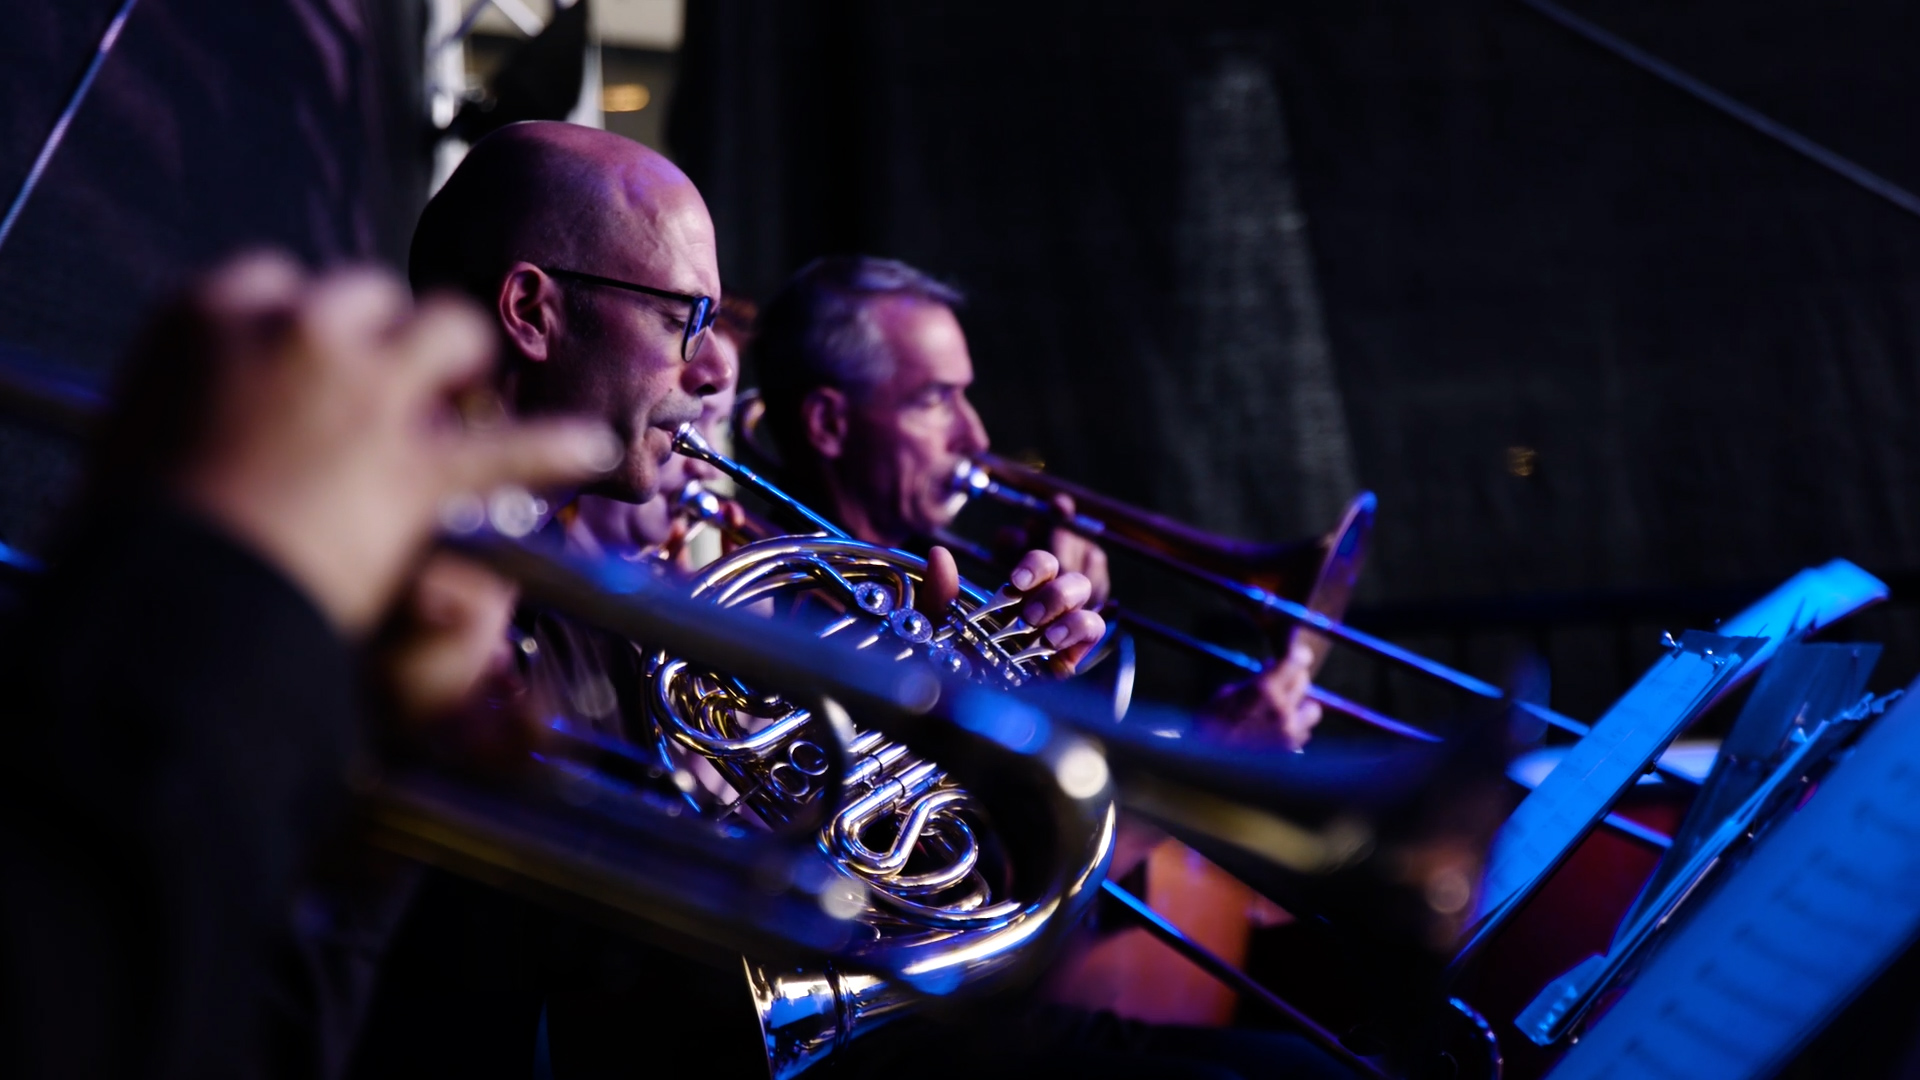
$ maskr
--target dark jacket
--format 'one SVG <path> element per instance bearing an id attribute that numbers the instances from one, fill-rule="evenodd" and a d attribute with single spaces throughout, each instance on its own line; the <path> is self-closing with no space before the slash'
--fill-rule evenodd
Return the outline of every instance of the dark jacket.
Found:
<path id="1" fill-rule="evenodd" d="M 92 519 L 17 608 L 0 655 L 4 751 L 0 753 L 0 1076 L 310 1077 L 337 1070 L 353 1023 L 331 1007 L 341 987 L 368 978 L 337 947 L 344 930 L 327 891 L 312 888 L 315 858 L 341 821 L 348 770 L 359 748 L 353 653 L 310 601 L 278 571 L 198 517 L 163 503 L 144 501 Z"/>

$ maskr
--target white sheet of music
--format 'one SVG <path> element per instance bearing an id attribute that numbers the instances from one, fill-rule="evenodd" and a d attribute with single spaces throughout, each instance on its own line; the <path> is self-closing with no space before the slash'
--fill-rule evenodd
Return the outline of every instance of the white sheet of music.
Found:
<path id="1" fill-rule="evenodd" d="M 1742 666 L 1742 657 L 1763 643 L 1757 638 L 1731 639 L 1695 631 L 1683 636 L 1682 647 L 1661 660 L 1600 720 L 1524 800 L 1498 832 L 1483 880 L 1477 923 L 1533 888 L 1557 867 L 1619 797 L 1652 763 L 1693 717 Z"/>
<path id="2" fill-rule="evenodd" d="M 1661 948 L 1626 993 L 1550 1075 L 1553 1080 L 1658 1077 L 1692 1080 L 1748 1080 L 1776 1072 L 1920 933 L 1920 682 L 1864 736 L 1851 756 L 1833 768 L 1804 807 L 1761 839 L 1749 860 L 1734 870 Z"/>

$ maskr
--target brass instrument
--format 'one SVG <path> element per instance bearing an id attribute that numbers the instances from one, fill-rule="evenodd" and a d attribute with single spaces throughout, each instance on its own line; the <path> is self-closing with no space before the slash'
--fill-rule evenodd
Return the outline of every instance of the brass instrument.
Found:
<path id="1" fill-rule="evenodd" d="M 970 497 L 986 497 L 1052 518 L 1088 538 L 1119 547 L 1205 581 L 1221 578 L 1295 600 L 1335 620 L 1343 615 L 1367 553 L 1377 500 L 1371 492 L 1359 492 L 1349 503 L 1338 524 L 1326 534 L 1292 542 L 1258 543 L 1221 537 L 991 453 L 982 453 L 956 469 L 955 490 Z M 1077 513 L 1069 519 L 1056 514 L 1050 500 L 1063 494 L 1073 500 Z M 1308 633 L 1307 640 L 1314 645 L 1316 669 L 1329 648 L 1324 638 Z M 1284 619 L 1267 612 L 1257 612 L 1266 630 L 1284 626 Z"/>
<path id="2" fill-rule="evenodd" d="M 688 480 L 673 498 L 675 519 L 684 525 L 679 547 L 683 550 L 709 529 L 719 535 L 721 555 L 739 547 L 783 534 L 783 530 L 739 501 L 714 490 L 705 481 Z M 655 558 L 671 558 L 674 553 L 662 546 L 654 550 Z"/>
<path id="3" fill-rule="evenodd" d="M 1273 632 L 1288 627 L 1313 649 L 1315 673 L 1325 661 L 1333 639 L 1346 640 L 1486 697 L 1502 698 L 1499 689 L 1340 624 L 1368 551 L 1377 500 L 1371 492 L 1360 492 L 1351 499 L 1336 526 L 1324 535 L 1293 542 L 1254 543 L 1217 536 L 987 452 L 957 466 L 951 485 L 956 500 L 984 498 L 1053 520 L 1093 540 L 1121 548 L 1250 604 L 1263 628 Z M 1266 667 L 1258 658 L 1199 638 L 1112 601 L 1101 613 L 1116 622 L 1256 675 Z M 1394 735 L 1425 742 L 1439 742 L 1439 737 L 1315 684 L 1307 693 L 1322 706 Z M 763 458 L 779 459 L 764 430 L 765 402 L 751 390 L 738 396 L 732 418 L 735 435 Z M 993 553 L 961 537 L 944 532 L 930 539 L 990 564 L 996 561 Z M 1132 671 L 1120 672 L 1115 712 L 1123 715 L 1131 696 Z M 1076 514 L 1060 516 L 1049 500 L 1063 494 L 1075 501 Z M 1585 730 L 1579 723 L 1556 715 L 1548 721 L 1569 730 Z"/>
<path id="4" fill-rule="evenodd" d="M 1090 734 L 1111 740 L 1145 810 L 1168 823 L 1222 837 L 1288 873 L 1326 879 L 1382 861 L 1364 815 L 1310 825 L 1331 810 L 1399 801 L 1420 786 L 1428 759 L 1367 756 L 1329 771 L 1291 756 L 1212 752 L 1111 726 L 1111 716 L 1061 700 L 1007 695 L 1049 651 L 1009 611 L 1011 602 L 970 589 L 935 622 L 912 607 L 924 562 L 832 536 L 839 531 L 736 464 L 714 462 L 829 535 L 746 547 L 704 573 L 693 598 L 649 569 L 616 558 L 584 562 L 533 549 L 474 520 L 440 541 L 516 582 L 525 601 L 656 648 L 656 721 L 671 750 L 702 755 L 732 780 L 767 832 L 663 810 L 642 788 L 657 764 L 637 748 L 558 728 L 519 769 L 475 777 L 390 763 L 357 779 L 365 820 L 377 841 L 393 850 L 681 948 L 697 944 L 768 960 L 748 965 L 775 1076 L 792 1076 L 919 996 L 945 995 L 1040 956 L 1066 931 L 1104 873 L 1115 826 L 1108 760 Z M 824 635 L 730 608 L 799 592 L 822 592 L 843 608 Z M 981 832 L 978 798 L 947 771 L 1014 798 L 1026 828 L 1011 838 Z M 88 435 L 97 398 L 63 413 L 30 387 L 8 403 L 65 434 Z M 1018 897 L 993 877 L 1017 856 L 1025 883 Z M 689 431 L 681 451 L 710 455 Z M 864 652 L 851 652 L 831 637 L 858 638 Z M 902 836 L 925 839 L 921 863 Z M 874 824 L 890 813 L 899 823 L 891 834 Z M 0 365 L 0 391 L 19 386 Z M 854 731 L 850 714 L 874 730 Z"/>
<path id="5" fill-rule="evenodd" d="M 1531 702 L 1515 699 L 1499 687 L 1340 622 L 1366 552 L 1376 501 L 1371 492 L 1361 492 L 1350 502 L 1339 524 L 1325 535 L 1294 543 L 1256 544 L 1219 537 L 990 454 L 958 466 L 952 483 L 957 496 L 982 497 L 1041 516 L 1092 540 L 1116 546 L 1181 575 L 1248 608 L 1265 627 L 1290 627 L 1314 648 L 1316 670 L 1336 640 L 1476 697 L 1508 704 L 1552 726 L 1581 736 L 1589 726 Z M 1255 674 L 1264 668 L 1260 661 L 1232 649 L 1200 639 L 1115 604 L 1103 615 Z M 1392 734 L 1424 742 L 1438 742 L 1440 737 L 1315 685 L 1308 693 L 1325 707 Z M 1075 514 L 1060 514 L 1049 500 L 1062 493 L 1075 499 Z"/>
<path id="6" fill-rule="evenodd" d="M 648 567 L 615 558 L 580 564 L 515 541 L 541 513 L 530 492 L 495 492 L 479 517 L 448 523 L 442 542 L 519 584 L 523 600 L 649 647 L 648 695 L 660 756 L 557 723 L 529 758 L 500 774 L 473 778 L 411 767 L 370 772 L 358 780 L 365 820 L 374 840 L 391 849 L 684 948 L 688 939 L 765 958 L 744 963 L 773 1078 L 793 1077 L 922 998 L 950 995 L 1013 973 L 1064 935 L 1096 893 L 1112 851 L 1116 817 L 1107 767 L 1097 745 L 998 691 L 1021 686 L 1054 650 L 1014 613 L 1019 598 L 989 595 L 963 583 L 960 597 L 932 616 L 914 608 L 925 561 L 856 541 L 746 468 L 712 451 L 688 424 L 677 434 L 675 450 L 708 462 L 824 535 L 776 538 L 742 547 L 700 573 L 689 594 Z M 29 381 L 0 366 L 0 402 L 74 435 L 89 435 L 99 398 Z M 989 827 L 986 804 L 945 766 L 956 759 L 1015 801 L 1006 818 L 1047 811 L 1049 827 L 1001 837 Z M 840 612 L 822 632 L 812 634 L 732 608 L 806 596 Z M 740 796 L 724 807 L 702 799 L 683 764 L 692 755 L 709 762 Z M 661 804 L 662 761 L 685 803 Z M 744 829 L 730 817 L 745 809 L 768 829 Z M 854 729 L 852 714 L 887 731 Z M 689 819 L 684 805 L 717 812 Z M 969 681 L 991 690 L 957 693 Z"/>
<path id="7" fill-rule="evenodd" d="M 1261 587 L 1288 591 L 1322 617 L 1336 620 L 1344 613 L 1367 549 L 1376 500 L 1364 491 L 1351 502 L 1339 526 L 1327 535 L 1299 543 L 1262 545 L 1226 540 L 994 457 L 963 464 L 955 479 L 956 494 L 966 497 L 991 496 L 1029 511 L 1057 517 L 1043 497 L 1070 494 L 1081 511 L 1070 525 L 1091 538 L 1112 541 L 1156 560 L 1204 573 L 1239 575 Z M 1144 902 L 1108 880 L 1101 889 L 1134 915 L 1133 923 L 1227 985 L 1274 1010 L 1293 1028 L 1362 1076 L 1385 1076 L 1374 1063 L 1359 1057 L 1324 1028 L 1157 915 Z M 1311 877 L 1338 872 L 1365 858 L 1377 839 L 1364 831 L 1349 833 L 1347 820 L 1320 834 L 1292 833 L 1288 843 L 1262 849 L 1258 858 Z M 1163 780 L 1144 778 L 1127 794 L 1129 803 L 1178 834 L 1197 826 L 1203 833 L 1233 820 L 1238 844 L 1273 822 L 1263 818 L 1258 826 L 1203 793 L 1162 802 Z M 778 462 L 778 455 L 764 439 L 764 402 L 752 393 L 741 395 L 734 414 L 734 432 L 763 458 Z M 1103 614 L 1197 647 L 1256 673 L 1260 662 L 1210 645 L 1111 605 Z M 1316 687 L 1310 692 L 1324 703 L 1384 729 L 1431 744 L 1441 740 Z M 764 482 L 735 463 L 694 451 L 753 490 L 765 490 Z M 930 538 L 992 564 L 993 556 L 956 537 L 940 534 Z M 1313 648 L 1316 671 L 1331 645 L 1325 636 L 1307 629 L 1296 633 Z M 1032 492 L 1002 486 L 981 465 L 989 463 L 1002 475 L 1019 475 Z M 1120 719 L 1130 698 L 1130 673 L 1122 673 L 1123 686 L 1108 719 Z M 1072 698 L 1054 715 L 1085 713 L 1086 698 Z M 1269 797 L 1292 786 L 1283 781 L 1266 792 Z M 1090 517 L 1086 509 L 1106 514 L 1106 522 Z M 1283 625 L 1283 619 L 1267 618 L 1268 627 Z M 1218 761 L 1207 771 L 1220 780 Z"/>
<path id="8" fill-rule="evenodd" d="M 1047 926 L 1070 921 L 1097 885 L 1111 853 L 1113 816 L 1088 846 L 1069 855 L 1078 871 L 1064 894 L 1022 898 L 1011 893 L 1012 870 L 972 795 L 935 763 L 840 717 L 849 764 L 838 781 L 839 807 L 818 829 L 818 846 L 860 885 L 857 917 L 872 937 L 852 945 L 843 960 L 856 971 L 870 953 L 886 957 L 901 983 L 833 968 L 814 970 L 746 962 L 773 1077 L 792 1077 L 912 1003 L 916 983 L 966 984 L 1001 972 Z M 808 600 L 828 609 L 828 621 L 815 635 L 900 660 L 923 659 L 944 675 L 1008 689 L 1021 686 L 1054 650 L 1013 613 L 1018 597 L 988 595 L 968 585 L 946 611 L 931 616 L 915 608 L 925 560 L 855 541 L 740 464 L 717 453 L 688 424 L 677 433 L 675 451 L 708 462 L 825 535 L 777 537 L 740 547 L 694 576 L 690 594 L 724 608 Z M 745 811 L 774 829 L 788 827 L 834 793 L 825 750 L 835 718 L 746 684 L 736 673 L 688 662 L 668 648 L 650 654 L 648 709 L 662 759 L 680 761 L 694 755 L 714 767 L 734 795 L 726 802 L 697 789 L 686 792 L 693 809 L 718 816 Z"/>
<path id="9" fill-rule="evenodd" d="M 521 584 L 527 600 L 633 640 L 654 642 L 651 713 L 679 790 L 703 815 L 677 814 L 635 790 L 635 777 L 661 773 L 651 754 L 560 727 L 517 784 L 500 791 L 411 773 L 371 778 L 362 791 L 376 838 L 392 850 L 568 906 L 682 948 L 676 934 L 767 959 L 744 963 L 772 1078 L 792 1077 L 925 998 L 954 994 L 1025 966 L 1063 934 L 1095 892 L 1111 852 L 1115 817 L 1106 767 L 1095 745 L 1067 730 L 1041 730 L 1023 751 L 1027 776 L 1007 775 L 1009 747 L 938 719 L 961 711 L 982 724 L 1006 706 L 1030 724 L 1033 710 L 997 693 L 967 697 L 923 663 L 900 664 L 886 651 L 861 652 L 678 588 L 645 568 L 611 559 L 580 567 L 484 533 L 449 542 Z M 932 760 L 934 753 L 1038 794 L 1053 818 L 1013 849 L 983 829 L 983 805 Z M 1024 661 L 993 642 L 1016 639 L 988 613 L 955 604 L 966 625 L 942 624 L 924 654 L 949 647 L 1004 686 L 1019 682 Z M 834 562 L 865 613 L 912 582 L 862 544 L 823 554 L 783 543 L 796 564 Z M 756 576 L 767 589 L 803 589 L 790 575 L 755 573 L 780 559 L 749 547 L 715 567 L 705 587 Z M 682 763 L 691 754 L 709 761 L 745 796 L 720 808 L 697 797 Z M 886 724 L 901 742 L 853 729 L 849 712 Z M 769 828 L 743 828 L 727 818 L 743 807 Z"/>

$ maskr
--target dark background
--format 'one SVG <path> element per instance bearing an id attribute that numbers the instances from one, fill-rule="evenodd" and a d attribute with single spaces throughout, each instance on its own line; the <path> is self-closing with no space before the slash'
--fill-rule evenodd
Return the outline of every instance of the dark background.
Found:
<path id="1" fill-rule="evenodd" d="M 1040 458 L 1059 473 L 1230 535 L 1273 540 L 1319 532 L 1355 487 L 1380 494 L 1380 520 L 1358 620 L 1486 676 L 1524 649 L 1549 660 L 1554 706 L 1593 718 L 1655 654 L 1659 630 L 1706 624 L 1802 566 L 1846 556 L 1907 590 L 1920 582 L 1920 221 L 1587 43 L 1515 0 L 1022 1 L 691 0 L 682 54 L 609 57 L 607 75 L 657 87 L 652 113 L 611 118 L 616 128 L 651 139 L 671 96 L 670 148 L 711 200 L 728 287 L 763 298 L 810 256 L 856 250 L 906 259 L 964 287 L 982 411 L 1001 450 Z M 0 353 L 104 379 L 150 303 L 234 247 L 273 243 L 317 264 L 368 258 L 398 266 L 430 175 L 418 61 L 425 18 L 418 0 L 142 0 L 39 193 L 0 255 Z M 1920 189 L 1918 13 L 1892 0 L 1570 0 L 1576 11 L 1897 183 Z M 115 6 L 112 0 L 0 1 L 0 198 L 14 191 Z M 76 477 L 71 444 L 0 421 L 0 543 L 37 549 Z M 1842 634 L 1888 642 L 1882 687 L 1920 671 L 1917 610 L 1905 604 L 1850 622 Z M 1123 567 L 1123 596 L 1210 627 L 1220 620 L 1137 569 Z M 1906 997 L 1870 1029 L 1835 1029 L 1850 1046 L 1905 1036 Z M 1190 671 L 1155 664 L 1150 690 L 1177 693 Z M 1353 668 L 1332 672 L 1342 689 L 1370 681 Z"/>
<path id="2" fill-rule="evenodd" d="M 1322 530 L 1353 483 L 1379 492 L 1380 524 L 1361 602 L 1426 645 L 1486 670 L 1517 643 L 1553 658 L 1558 704 L 1591 715 L 1655 652 L 1658 631 L 1733 609 L 1669 593 L 1718 586 L 1735 597 L 1837 555 L 1887 574 L 1915 567 L 1920 221 L 1585 42 L 1514 0 L 1160 4 L 964 2 L 707 3 L 692 8 L 672 139 L 715 209 L 728 282 L 762 294 L 812 254 L 860 249 L 905 258 L 966 287 L 982 411 L 1002 451 L 1031 452 L 1065 475 L 1237 536 L 1283 538 Z M 1914 86 L 1915 17 L 1904 5 L 1577 0 L 1578 12 L 1897 182 L 1920 186 Z M 1419 630 L 1464 624 L 1451 605 L 1416 619 L 1406 604 L 1595 591 L 1657 592 L 1571 626 L 1573 603 L 1489 616 L 1470 639 Z M 1871 631 L 1896 642 L 1885 669 L 1904 682 L 1920 659 L 1905 621 L 1883 619 Z"/>
<path id="3" fill-rule="evenodd" d="M 1556 705 L 1593 715 L 1654 651 L 1658 630 L 1699 623 L 1801 566 L 1843 555 L 1893 579 L 1920 568 L 1915 337 L 1920 331 L 1920 221 L 1582 41 L 1514 0 L 1162 4 L 695 0 L 673 95 L 672 148 L 712 201 L 730 287 L 763 297 L 809 256 L 853 249 L 905 258 L 965 287 L 981 405 L 999 448 L 1162 511 L 1246 538 L 1317 533 L 1355 486 L 1380 493 L 1380 524 L 1361 599 L 1362 617 L 1489 675 L 1516 646 L 1553 660 Z M 236 244 L 276 243 L 315 261 L 399 259 L 428 175 L 416 64 L 424 13 L 407 0 L 295 0 L 266 6 L 144 0 L 18 231 L 0 253 L 0 342 L 90 375 L 106 374 L 148 301 Z M 1577 0 L 1577 11 L 1898 183 L 1920 186 L 1913 89 L 1915 18 L 1903 5 Z M 12 193 L 113 6 L 92 0 L 58 6 L 8 2 L 0 52 L 0 190 Z M 72 480 L 72 453 L 59 442 L 0 426 L 0 541 L 34 547 Z M 1920 668 L 1909 620 L 1883 616 L 1858 632 L 1891 641 L 1890 679 Z M 1129 593 L 1199 618 L 1136 572 Z"/>
<path id="4" fill-rule="evenodd" d="M 238 4 L 209 0 L 141 0 L 0 257 L 0 351 L 29 355 L 88 379 L 107 379 L 147 306 L 226 253 L 243 246 L 276 245 L 313 264 L 372 259 L 399 266 L 425 193 L 429 164 L 419 73 L 424 6 L 380 0 L 315 0 Z M 56 4 L 5 0 L 0 9 L 0 196 L 9 204 L 116 8 L 115 0 L 73 0 Z M 76 478 L 72 445 L 0 422 L 0 542 L 32 548 L 44 540 L 53 515 Z"/>

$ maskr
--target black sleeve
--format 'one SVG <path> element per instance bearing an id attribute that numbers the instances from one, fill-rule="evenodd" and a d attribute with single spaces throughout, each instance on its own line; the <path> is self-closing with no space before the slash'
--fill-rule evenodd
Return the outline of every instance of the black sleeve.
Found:
<path id="1" fill-rule="evenodd" d="M 0 775 L 0 1076 L 252 1076 L 309 1071 L 312 1053 L 293 1047 L 278 1003 L 285 999 L 285 957 L 298 948 L 288 913 L 309 858 L 344 808 L 347 772 L 359 747 L 353 653 L 307 598 L 275 569 L 194 515 L 164 504 L 144 503 L 92 520 L 45 580 L 36 583 L 9 627 L 0 661 L 5 697 Z"/>

